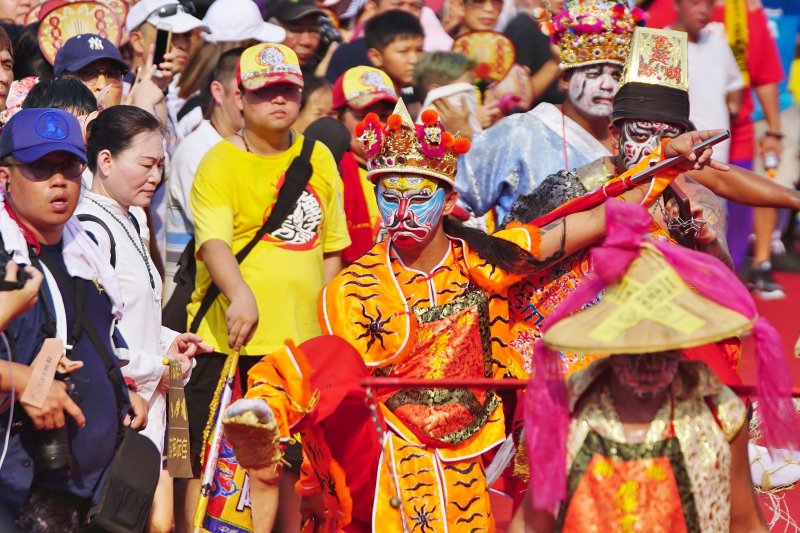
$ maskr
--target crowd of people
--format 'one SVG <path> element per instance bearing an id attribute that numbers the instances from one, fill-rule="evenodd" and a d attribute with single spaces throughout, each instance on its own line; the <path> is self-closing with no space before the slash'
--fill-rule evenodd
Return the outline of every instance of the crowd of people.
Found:
<path id="1" fill-rule="evenodd" d="M 800 476 L 800 408 L 779 333 L 758 313 L 755 301 L 788 298 L 774 271 L 800 272 L 796 233 L 800 224 L 800 62 L 800 6 L 791 0 L 102 0 L 51 1 L 0 1 L 0 413 L 0 532 L 465 532 L 498 530 L 497 493 L 513 501 L 507 531 L 800 531 L 800 509 L 791 508 Z M 740 374 L 745 356 L 757 359 L 757 386 L 744 385 Z"/>

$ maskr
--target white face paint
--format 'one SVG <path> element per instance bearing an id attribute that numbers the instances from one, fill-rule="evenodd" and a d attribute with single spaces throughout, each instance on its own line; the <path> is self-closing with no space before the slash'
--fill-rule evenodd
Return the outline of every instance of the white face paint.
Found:
<path id="1" fill-rule="evenodd" d="M 578 109 L 589 116 L 600 117 L 610 116 L 613 108 L 613 99 L 617 91 L 622 67 L 611 64 L 599 64 L 576 68 L 569 80 L 568 87 L 568 96 Z"/>
<path id="2" fill-rule="evenodd" d="M 673 138 L 683 133 L 683 129 L 677 126 L 665 123 L 630 120 L 623 121 L 620 136 L 620 151 L 624 169 L 628 170 L 640 162 L 642 158 L 649 156 L 660 144 L 665 137 Z"/>

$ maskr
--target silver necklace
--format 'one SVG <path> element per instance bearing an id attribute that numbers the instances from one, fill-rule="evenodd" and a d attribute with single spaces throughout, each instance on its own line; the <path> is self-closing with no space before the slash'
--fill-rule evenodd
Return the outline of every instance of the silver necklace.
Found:
<path id="1" fill-rule="evenodd" d="M 122 227 L 126 235 L 142 259 L 147 269 L 148 274 L 151 287 L 151 289 L 155 290 L 155 284 L 154 279 L 147 256 L 145 243 L 144 242 L 140 235 L 138 235 L 141 246 L 141 250 L 139 247 L 126 226 L 122 221 L 107 208 L 92 198 L 87 196 L 87 198 L 103 210 Z"/>

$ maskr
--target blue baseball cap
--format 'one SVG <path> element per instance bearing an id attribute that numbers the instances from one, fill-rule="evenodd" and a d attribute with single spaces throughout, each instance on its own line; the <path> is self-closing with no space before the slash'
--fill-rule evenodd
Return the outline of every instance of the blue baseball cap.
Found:
<path id="1" fill-rule="evenodd" d="M 54 75 L 60 75 L 66 72 L 76 72 L 95 61 L 104 59 L 112 61 L 123 70 L 129 70 L 129 65 L 124 61 L 118 48 L 110 40 L 95 34 L 87 33 L 74 36 L 67 40 L 57 53 L 54 62 Z"/>
<path id="2" fill-rule="evenodd" d="M 32 163 L 54 152 L 66 152 L 76 156 L 86 164 L 87 160 L 81 127 L 76 117 L 63 110 L 51 108 L 31 108 L 18 111 L 3 128 L 0 134 L 0 159 L 10 155 L 23 164 Z"/>

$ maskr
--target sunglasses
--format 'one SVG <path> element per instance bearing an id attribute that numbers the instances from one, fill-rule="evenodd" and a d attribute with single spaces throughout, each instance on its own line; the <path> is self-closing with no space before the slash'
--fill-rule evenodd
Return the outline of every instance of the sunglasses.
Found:
<path id="1" fill-rule="evenodd" d="M 150 16 L 156 15 L 160 18 L 167 18 L 175 15 L 180 11 L 194 16 L 196 12 L 196 7 L 193 1 L 189 0 L 184 0 L 183 2 L 176 4 L 170 4 L 162 7 L 150 14 Z"/>
<path id="2" fill-rule="evenodd" d="M 121 69 L 112 69 L 102 70 L 94 68 L 84 68 L 74 73 L 84 84 L 94 84 L 101 75 L 109 82 L 121 82 L 126 74 L 126 71 Z"/>
<path id="3" fill-rule="evenodd" d="M 3 166 L 12 167 L 21 167 L 29 169 L 30 173 L 34 179 L 43 181 L 49 179 L 60 172 L 66 179 L 75 179 L 81 176 L 87 165 L 78 159 L 71 159 L 63 163 L 51 163 L 47 161 L 40 160 L 35 162 L 26 164 L 20 163 L 4 163 Z"/>

